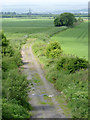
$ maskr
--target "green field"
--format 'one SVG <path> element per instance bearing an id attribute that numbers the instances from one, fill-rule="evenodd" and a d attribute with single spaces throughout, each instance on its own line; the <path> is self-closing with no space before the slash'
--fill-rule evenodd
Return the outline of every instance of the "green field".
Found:
<path id="1" fill-rule="evenodd" d="M 86 57 L 84 58 L 88 59 L 88 22 L 84 22 L 79 25 L 72 28 L 70 28 L 65 31 L 58 33 L 51 38 L 51 40 L 54 40 L 59 41 L 64 52 L 65 53 L 69 54 L 73 54 L 80 57 Z"/>
<path id="2" fill-rule="evenodd" d="M 16 33 L 24 33 L 28 34 L 35 33 L 45 32 L 53 27 L 54 27 L 53 22 L 53 20 L 45 19 L 20 19 L 12 18 L 14 19 L 10 18 L 8 19 L 6 18 L 2 20 L 2 25 L 5 32 Z"/>
<path id="3" fill-rule="evenodd" d="M 3 29 L 7 37 L 10 39 L 13 38 L 11 39 L 18 40 L 23 39 L 24 36 L 27 35 L 40 33 L 49 34 L 53 32 L 53 34 L 56 30 L 56 32 L 60 31 L 61 28 L 57 27 L 58 28 L 54 27 L 53 20 L 54 19 L 49 20 L 51 19 L 25 19 L 9 18 L 3 18 L 2 21 Z M 72 28 L 69 28 L 68 30 L 61 32 L 58 33 L 51 38 L 51 40 L 59 41 L 64 52 L 65 53 L 69 54 L 73 54 L 80 57 L 86 57 L 84 58 L 88 59 L 88 22 L 84 22 L 79 25 Z"/>
<path id="4" fill-rule="evenodd" d="M 50 34 L 48 35 L 59 32 L 60 31 L 64 28 L 66 27 L 58 28 L 54 27 L 53 20 L 54 19 L 49 20 L 51 19 L 30 19 L 14 18 L 3 18 L 2 21 L 2 28 L 5 34 L 10 41 L 11 39 L 11 42 L 14 42 L 14 40 L 17 45 L 19 40 L 20 41 L 21 41 L 25 39 L 25 36 L 29 36 L 33 34 L 37 34 L 43 38 L 44 38 L 43 35 L 44 34 Z"/>

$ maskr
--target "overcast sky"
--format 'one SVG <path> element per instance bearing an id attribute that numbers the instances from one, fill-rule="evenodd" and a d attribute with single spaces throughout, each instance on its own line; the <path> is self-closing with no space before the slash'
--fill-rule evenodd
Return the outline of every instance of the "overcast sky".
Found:
<path id="1" fill-rule="evenodd" d="M 90 0 L 0 0 L 1 4 L 2 11 L 9 11 L 13 12 L 11 11 L 22 12 L 27 12 L 29 9 L 30 8 L 32 12 L 39 12 L 37 13 L 42 12 L 49 12 L 63 10 L 70 10 L 68 9 L 72 10 L 85 9 L 83 8 L 87 9 L 88 7 L 88 3 Z"/>
<path id="2" fill-rule="evenodd" d="M 5 5 L 6 5 L 10 4 L 8 5 L 13 4 L 29 4 L 27 3 L 32 4 L 57 4 L 61 3 L 68 4 L 73 3 L 71 4 L 77 3 L 81 3 L 82 4 L 86 3 L 87 4 L 89 0 L 2 0 L 2 4 Z"/>

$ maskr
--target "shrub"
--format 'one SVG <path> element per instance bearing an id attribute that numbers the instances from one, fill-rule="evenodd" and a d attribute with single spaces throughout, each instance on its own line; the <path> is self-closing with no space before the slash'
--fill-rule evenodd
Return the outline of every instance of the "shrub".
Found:
<path id="1" fill-rule="evenodd" d="M 58 42 L 51 42 L 47 45 L 46 50 L 46 56 L 50 58 L 56 58 L 60 56 L 62 52 L 61 49 L 61 47 Z"/>
<path id="2" fill-rule="evenodd" d="M 2 55 L 4 56 L 8 56 L 6 55 L 11 56 L 13 56 L 14 52 L 14 51 L 9 42 L 9 39 L 8 41 L 3 33 L 2 34 Z"/>
<path id="3" fill-rule="evenodd" d="M 12 103 L 14 102 L 7 101 L 7 99 L 3 99 L 2 110 L 2 116 L 4 120 L 7 119 L 14 119 L 18 118 L 16 119 L 21 118 L 25 118 L 23 119 L 27 118 L 30 118 L 30 113 L 26 110 L 28 109 L 26 109 L 17 103 Z"/>
<path id="4" fill-rule="evenodd" d="M 13 58 L 12 57 L 4 56 L 2 59 L 2 69 L 4 72 L 14 68 L 14 69 L 18 67 L 17 66 Z"/>
<path id="5" fill-rule="evenodd" d="M 9 75 L 7 72 L 8 75 L 5 76 L 8 78 L 3 79 L 2 83 L 3 85 L 3 91 L 2 91 L 4 94 L 5 98 L 10 99 L 14 99 L 14 98 L 18 101 L 20 101 L 21 105 L 29 107 L 27 106 L 28 100 L 28 93 L 30 89 L 28 86 L 29 86 L 29 81 L 27 81 L 26 77 L 19 73 L 18 74 L 18 70 L 16 69 L 12 69 L 14 70 L 9 71 Z"/>
<path id="6" fill-rule="evenodd" d="M 73 73 L 78 70 L 82 69 L 86 69 L 88 66 L 88 61 L 84 60 L 86 59 L 75 57 L 62 57 L 57 63 L 57 68 L 58 70 L 62 69 L 62 68 L 70 73 Z"/>

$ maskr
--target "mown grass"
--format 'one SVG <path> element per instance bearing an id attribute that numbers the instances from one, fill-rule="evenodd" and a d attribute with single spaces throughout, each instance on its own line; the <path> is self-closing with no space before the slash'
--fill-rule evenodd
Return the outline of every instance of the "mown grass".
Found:
<path id="1" fill-rule="evenodd" d="M 67 30 L 54 35 L 51 39 L 51 40 L 55 41 L 55 40 L 59 42 L 61 45 L 64 52 L 68 54 L 73 54 L 80 57 L 84 57 L 84 58 L 88 59 L 88 22 L 82 22 L 84 23 L 79 24 L 81 25 L 75 26 L 72 28 L 67 29 Z"/>

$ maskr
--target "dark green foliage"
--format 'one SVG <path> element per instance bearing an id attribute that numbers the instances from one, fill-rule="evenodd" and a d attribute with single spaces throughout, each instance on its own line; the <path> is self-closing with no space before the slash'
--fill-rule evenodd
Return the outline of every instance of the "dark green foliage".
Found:
<path id="1" fill-rule="evenodd" d="M 56 19 L 54 21 L 55 26 L 72 26 L 74 22 L 76 22 L 75 16 L 71 13 L 62 13 L 60 16 L 56 17 Z"/>
<path id="2" fill-rule="evenodd" d="M 59 16 L 55 18 L 54 22 L 55 26 L 61 26 L 62 25 L 60 21 L 60 16 Z"/>
<path id="3" fill-rule="evenodd" d="M 2 37 L 2 55 L 5 56 L 10 55 L 8 56 L 13 56 L 14 52 L 14 51 L 9 42 L 9 40 L 7 40 L 3 32 L 1 33 Z"/>
<path id="4" fill-rule="evenodd" d="M 5 98 L 10 99 L 14 99 L 14 97 L 17 101 L 21 101 L 19 102 L 24 106 L 25 103 L 28 99 L 28 94 L 29 90 L 28 85 L 29 85 L 29 81 L 26 80 L 25 76 L 24 76 L 19 73 L 18 73 L 17 69 L 16 69 L 9 71 L 9 75 L 7 72 L 8 75 L 6 76 L 7 78 L 4 77 L 3 81 L 3 85 L 4 89 L 3 88 L 3 93 L 5 93 L 4 97 L 5 95 Z"/>
<path id="5" fill-rule="evenodd" d="M 11 101 L 7 101 L 7 99 L 3 99 L 2 112 L 2 116 L 4 120 L 7 119 L 12 119 L 13 120 L 17 118 L 17 119 L 20 118 L 24 118 L 22 119 L 29 118 L 30 118 L 30 114 L 27 109 L 26 109 L 20 105 L 16 102 L 14 103 Z"/>
<path id="6" fill-rule="evenodd" d="M 2 93 L 3 101 L 2 106 L 3 116 L 2 116 L 4 120 L 7 118 L 7 119 L 24 118 L 30 118 L 30 114 L 29 112 L 31 109 L 31 107 L 28 101 L 29 101 L 28 94 L 28 93 L 30 90 L 29 85 L 29 81 L 27 81 L 26 76 L 25 76 L 21 73 L 20 68 L 17 68 L 21 65 L 22 65 L 20 50 L 20 46 L 15 47 L 15 49 L 12 49 L 12 47 L 10 47 L 10 43 L 6 38 L 3 33 L 2 35 L 2 53 L 3 57 L 2 60 Z"/>
<path id="7" fill-rule="evenodd" d="M 18 67 L 22 65 L 22 61 L 21 57 L 20 50 L 17 49 L 14 53 L 13 58 L 14 61 Z"/>
<path id="8" fill-rule="evenodd" d="M 17 70 L 18 66 L 22 65 L 22 61 L 20 57 L 21 57 L 20 53 L 17 49 L 17 52 L 16 50 L 13 56 L 14 57 L 4 56 L 3 55 L 2 62 L 2 69 L 3 71 L 7 71 L 14 68 L 15 69 L 16 68 Z"/>
<path id="9" fill-rule="evenodd" d="M 60 56 L 62 51 L 61 52 L 61 47 L 59 43 L 57 42 L 51 42 L 47 45 L 46 50 L 46 56 L 50 58 L 56 58 Z"/>
<path id="10" fill-rule="evenodd" d="M 66 71 L 70 72 L 68 73 L 73 73 L 78 70 L 82 69 L 86 69 L 88 66 L 88 61 L 84 60 L 86 59 L 75 57 L 64 57 L 60 58 L 60 59 L 61 60 L 57 61 L 57 68 L 58 70 L 63 69 Z"/>
<path id="11" fill-rule="evenodd" d="M 18 67 L 17 66 L 13 58 L 12 57 L 4 56 L 2 59 L 2 69 L 3 71 L 7 71 L 14 68 L 14 69 Z"/>

